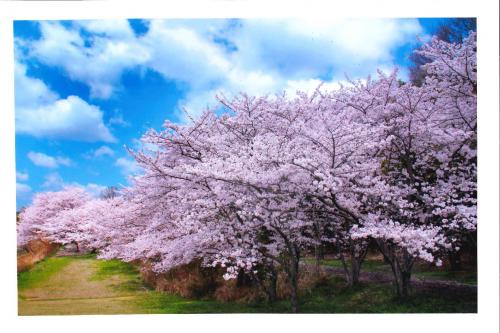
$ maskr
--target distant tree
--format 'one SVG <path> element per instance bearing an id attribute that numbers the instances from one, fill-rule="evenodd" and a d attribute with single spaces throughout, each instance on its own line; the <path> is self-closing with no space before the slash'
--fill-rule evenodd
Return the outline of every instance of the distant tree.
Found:
<path id="1" fill-rule="evenodd" d="M 450 43 L 456 43 L 461 44 L 470 32 L 471 31 L 477 31 L 476 22 L 476 18 L 455 18 L 446 24 L 442 24 L 437 30 L 435 34 L 438 39 Z"/>
<path id="2" fill-rule="evenodd" d="M 461 44 L 470 31 L 476 31 L 476 18 L 456 18 L 445 23 L 439 26 L 435 33 L 435 37 L 440 40 L 451 43 Z M 409 79 L 414 85 L 421 86 L 423 83 L 427 74 L 426 70 L 422 66 L 433 61 L 418 51 L 422 47 L 420 47 L 410 55 L 409 60 L 413 63 L 409 68 Z"/>
<path id="3" fill-rule="evenodd" d="M 26 208 L 27 207 L 23 207 L 17 211 L 16 214 L 16 224 L 20 222 L 20 216 L 24 211 Z"/>
<path id="4" fill-rule="evenodd" d="M 90 196 L 82 189 L 78 187 L 65 187 L 62 191 L 54 192 L 44 192 L 38 193 L 34 196 L 32 204 L 23 211 L 19 216 L 20 222 L 17 227 L 18 235 L 18 245 L 22 246 L 35 239 L 47 239 L 64 245 L 64 242 L 60 241 L 62 232 L 58 217 L 62 212 L 72 210 L 84 204 L 90 200 Z"/>
<path id="5" fill-rule="evenodd" d="M 109 186 L 101 192 L 100 197 L 100 198 L 105 199 L 111 199 L 117 197 L 119 194 L 118 188 L 115 186 Z"/>

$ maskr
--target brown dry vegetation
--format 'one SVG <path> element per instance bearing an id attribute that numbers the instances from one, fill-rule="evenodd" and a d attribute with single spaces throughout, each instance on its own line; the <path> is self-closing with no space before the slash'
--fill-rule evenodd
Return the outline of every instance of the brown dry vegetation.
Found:
<path id="1" fill-rule="evenodd" d="M 43 259 L 52 254 L 57 250 L 59 246 L 43 240 L 33 240 L 28 243 L 24 248 L 24 253 L 19 254 L 17 257 L 17 271 L 20 272 L 24 271 L 34 266 L 38 262 Z"/>
<path id="2" fill-rule="evenodd" d="M 246 276 L 242 275 L 237 279 L 227 281 L 222 278 L 222 273 L 220 269 L 202 267 L 199 262 L 195 262 L 172 269 L 168 273 L 160 274 L 156 273 L 151 270 L 151 265 L 145 264 L 138 264 L 141 266 L 140 270 L 143 281 L 158 291 L 193 299 L 208 298 L 223 302 L 252 303 L 266 299 L 265 293 L 260 289 L 258 285 Z M 328 276 L 322 271 L 317 274 L 311 270 L 304 268 L 299 277 L 299 289 L 307 292 L 323 282 Z M 277 295 L 279 299 L 288 299 L 290 295 L 289 285 L 283 272 L 278 275 L 277 290 Z"/>
<path id="3" fill-rule="evenodd" d="M 187 298 L 212 298 L 218 301 L 227 302 L 241 302 L 243 303 L 256 301 L 262 299 L 264 296 L 259 288 L 250 281 L 243 278 L 234 280 L 226 281 L 222 278 L 222 274 L 220 269 L 202 267 L 199 261 L 194 262 L 175 268 L 164 274 L 159 274 L 152 271 L 150 265 L 146 264 L 141 265 L 141 275 L 143 280 L 158 291 L 165 292 Z"/>

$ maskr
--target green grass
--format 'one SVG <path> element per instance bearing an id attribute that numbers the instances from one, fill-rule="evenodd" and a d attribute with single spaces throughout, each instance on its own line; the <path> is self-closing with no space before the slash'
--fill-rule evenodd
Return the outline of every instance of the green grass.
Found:
<path id="1" fill-rule="evenodd" d="M 138 268 L 134 265 L 118 260 L 114 259 L 112 260 L 97 260 L 97 268 L 96 272 L 92 275 L 91 280 L 102 281 L 118 275 L 125 279 L 125 281 L 114 286 L 115 290 L 123 292 L 134 292 L 141 291 L 147 288 L 143 283 L 140 277 Z"/>
<path id="2" fill-rule="evenodd" d="M 390 285 L 384 284 L 362 284 L 354 289 L 346 287 L 344 279 L 339 277 L 335 277 L 327 280 L 321 285 L 300 296 L 300 313 L 472 313 L 477 312 L 477 301 L 473 297 L 461 295 L 429 294 L 419 294 L 411 296 L 409 300 L 403 301 L 396 298 Z M 173 295 L 165 294 L 154 291 L 150 292 L 138 301 L 138 306 L 148 313 L 290 313 L 290 306 L 288 300 L 281 300 L 271 305 L 264 302 L 251 304 L 243 304 L 232 302 L 225 303 L 207 300 L 191 300 Z"/>
<path id="3" fill-rule="evenodd" d="M 118 260 L 114 259 L 112 260 L 97 260 L 98 267 L 92 278 L 96 280 L 103 280 L 115 275 L 122 275 L 128 277 L 137 277 L 139 273 L 138 269 L 134 266 L 128 263 Z"/>
<path id="4" fill-rule="evenodd" d="M 453 281 L 466 284 L 477 285 L 477 272 L 461 271 L 454 272 L 452 271 L 439 271 L 418 271 L 413 274 L 415 277 L 436 279 Z"/>
<path id="5" fill-rule="evenodd" d="M 365 283 L 355 288 L 347 288 L 342 278 L 337 277 L 329 280 L 325 284 L 314 289 L 310 296 L 302 298 L 302 312 L 311 313 L 468 313 L 477 311 L 477 302 L 474 298 L 461 295 L 447 295 L 437 292 L 434 294 L 417 294 L 413 295 L 406 301 L 402 301 L 396 298 L 390 284 L 385 284 Z"/>
<path id="6" fill-rule="evenodd" d="M 18 273 L 18 290 L 24 290 L 30 288 L 34 288 L 38 286 L 49 279 L 53 275 L 60 271 L 70 263 L 72 259 L 69 257 L 48 257 L 38 263 L 32 268 L 26 271 Z"/>
<path id="7" fill-rule="evenodd" d="M 441 280 L 447 280 L 460 283 L 476 285 L 477 283 L 477 273 L 474 271 L 460 271 L 456 272 L 436 269 L 436 268 L 426 266 L 416 267 L 413 269 L 412 276 L 419 278 L 427 278 Z M 388 274 L 392 274 L 390 266 L 382 261 L 378 260 L 366 259 L 361 266 L 361 272 L 387 272 Z M 325 259 L 320 261 L 320 264 L 324 266 L 342 269 L 343 268 L 342 263 L 339 259 Z M 315 259 L 309 258 L 305 258 L 304 261 L 309 264 L 315 264 Z"/>
<path id="8" fill-rule="evenodd" d="M 221 302 L 210 299 L 189 299 L 174 295 L 158 292 L 145 287 L 136 266 L 116 260 L 98 260 L 92 255 L 75 257 L 50 257 L 36 265 L 34 269 L 19 274 L 19 288 L 24 290 L 35 287 L 71 263 L 81 259 L 85 259 L 79 267 L 87 267 L 92 270 L 88 279 L 94 283 L 109 283 L 116 292 L 116 296 L 125 295 L 133 296 L 129 301 L 127 308 L 124 303 L 108 304 L 107 313 L 267 313 L 290 313 L 290 304 L 288 300 L 281 300 L 272 304 L 261 302 L 250 304 L 234 302 Z M 446 294 L 437 289 L 432 293 L 412 295 L 407 302 L 396 299 L 391 284 L 364 283 L 355 288 L 347 288 L 343 277 L 336 276 L 324 280 L 314 288 L 306 291 L 302 290 L 300 297 L 300 312 L 305 313 L 469 313 L 477 312 L 477 301 L 474 296 Z M 78 303 L 67 298 L 60 307 L 76 309 L 71 314 L 78 314 Z M 85 313 L 94 313 L 92 303 L 79 304 Z M 53 312 L 55 303 L 48 302 L 45 309 L 36 312 L 42 314 L 45 310 L 48 314 Z M 379 269 L 380 262 L 369 263 L 365 268 Z M 338 267 L 339 261 L 325 260 L 331 267 Z M 105 297 L 99 301 L 106 302 L 110 301 Z"/>
<path id="9" fill-rule="evenodd" d="M 146 313 L 158 313 L 162 314 L 171 313 L 248 313 L 263 312 L 258 310 L 258 305 L 257 307 L 245 304 L 231 303 L 225 303 L 208 300 L 187 299 L 174 295 L 162 293 L 155 291 L 150 291 L 136 301 L 139 308 L 140 308 Z"/>
<path id="10" fill-rule="evenodd" d="M 361 266 L 361 270 L 373 272 L 382 271 L 390 271 L 390 266 L 381 261 L 375 260 L 368 260 L 368 259 L 363 262 Z M 324 259 L 319 261 L 321 265 L 336 268 L 343 268 L 341 260 L 337 259 Z M 314 264 L 316 263 L 315 259 L 309 258 L 305 258 L 304 261 L 309 264 Z"/>

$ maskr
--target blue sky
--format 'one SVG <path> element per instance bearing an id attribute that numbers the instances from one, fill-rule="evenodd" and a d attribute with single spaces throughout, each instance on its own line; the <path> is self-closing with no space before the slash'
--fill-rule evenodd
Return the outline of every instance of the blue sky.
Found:
<path id="1" fill-rule="evenodd" d="M 417 44 L 417 35 L 426 40 L 444 19 L 429 19 L 279 20 L 194 19 L 190 20 L 38 21 L 18 21 L 14 23 L 15 55 L 17 208 L 29 204 L 34 193 L 41 191 L 58 190 L 67 185 L 81 186 L 96 196 L 107 186 L 126 186 L 130 175 L 140 172 L 125 148 L 140 149 L 140 138 L 149 127 L 159 129 L 166 119 L 181 123 L 188 121 L 183 108 L 194 118 L 214 102 L 214 95 L 219 92 L 229 96 L 242 92 L 258 95 L 285 91 L 291 95 L 297 90 L 311 92 L 322 81 L 324 89 L 334 89 L 348 76 L 353 79 L 375 75 L 377 67 L 386 72 L 398 66 L 402 80 L 407 78 L 408 55 Z"/>

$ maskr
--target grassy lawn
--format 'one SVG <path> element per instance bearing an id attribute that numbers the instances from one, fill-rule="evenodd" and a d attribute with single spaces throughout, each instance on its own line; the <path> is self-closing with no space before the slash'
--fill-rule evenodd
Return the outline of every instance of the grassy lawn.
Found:
<path id="1" fill-rule="evenodd" d="M 50 257 L 36 265 L 32 270 L 19 274 L 19 313 L 23 315 L 76 314 L 162 313 L 289 313 L 290 306 L 287 300 L 279 301 L 271 305 L 264 302 L 249 304 L 230 302 L 225 303 L 209 299 L 187 299 L 174 295 L 157 292 L 146 287 L 142 282 L 138 271 L 135 266 L 116 260 L 98 260 L 91 256 L 79 257 Z M 390 285 L 378 284 L 363 284 L 356 289 L 347 288 L 342 277 L 334 277 L 325 280 L 315 288 L 302 293 L 300 297 L 300 311 L 306 313 L 397 313 L 476 312 L 476 299 L 468 299 L 462 295 L 415 295 L 408 301 L 402 302 L 395 299 Z M 331 261 L 332 266 L 339 264 Z"/>
<path id="2" fill-rule="evenodd" d="M 428 294 L 414 295 L 407 301 L 402 301 L 395 298 L 391 285 L 381 284 L 365 283 L 356 288 L 349 288 L 345 287 L 344 279 L 339 277 L 334 277 L 321 286 L 319 286 L 303 299 L 304 304 L 302 307 L 302 312 L 315 312 L 320 313 L 324 312 L 339 313 L 432 313 L 477 312 L 476 300 L 472 298 L 469 299 L 460 295 Z"/>
<path id="3" fill-rule="evenodd" d="M 345 287 L 344 279 L 336 277 L 329 280 L 306 294 L 301 295 L 300 312 L 305 313 L 472 313 L 477 311 L 477 304 L 475 299 L 468 299 L 458 295 L 416 295 L 407 301 L 396 300 L 390 285 L 364 284 L 354 289 Z M 152 292 L 148 296 L 141 299 L 140 306 L 148 313 L 285 313 L 290 312 L 290 306 L 288 301 L 279 301 L 271 305 L 264 303 L 248 304 L 226 303 L 204 300 L 188 300 L 176 296 Z"/>
<path id="4" fill-rule="evenodd" d="M 390 267 L 382 261 L 367 259 L 362 263 L 361 269 L 372 272 L 379 271 L 386 271 L 390 272 Z M 337 259 L 324 259 L 320 261 L 320 265 L 336 268 L 342 269 L 343 268 L 341 260 Z M 304 261 L 310 264 L 316 264 L 315 259 L 305 258 Z"/>
<path id="5" fill-rule="evenodd" d="M 366 259 L 363 263 L 361 267 L 361 271 L 372 272 L 383 272 L 392 273 L 389 265 L 384 263 L 383 261 L 371 259 Z M 319 261 L 322 266 L 343 269 L 342 263 L 340 259 L 324 259 Z M 305 258 L 304 261 L 309 264 L 316 264 L 315 259 L 309 258 Z"/>
<path id="6" fill-rule="evenodd" d="M 33 288 L 42 284 L 46 281 L 52 276 L 61 270 L 71 262 L 71 258 L 65 257 L 50 257 L 43 260 L 38 263 L 31 269 L 27 271 L 22 272 L 18 274 L 18 290 L 24 290 L 29 288 Z"/>
<path id="7" fill-rule="evenodd" d="M 448 280 L 466 284 L 477 285 L 477 273 L 473 272 L 465 271 L 458 271 L 454 272 L 450 271 L 441 271 L 438 270 L 434 271 L 417 271 L 412 275 L 421 278 L 429 279 L 433 279 Z"/>
<path id="8" fill-rule="evenodd" d="M 431 267 L 427 265 L 422 265 L 420 266 L 416 265 L 413 270 L 412 275 L 414 277 L 428 279 L 432 279 L 447 280 L 467 284 L 477 285 L 477 273 L 470 271 L 456 271 L 456 272 L 441 270 L 436 267 Z M 391 275 L 392 273 L 389 265 L 380 260 L 366 259 L 361 266 L 361 271 L 370 272 L 386 272 Z M 338 259 L 325 259 L 320 261 L 320 265 L 341 269 L 343 268 L 341 261 Z M 304 261 L 309 264 L 316 264 L 315 259 L 309 258 L 305 258 Z"/>

